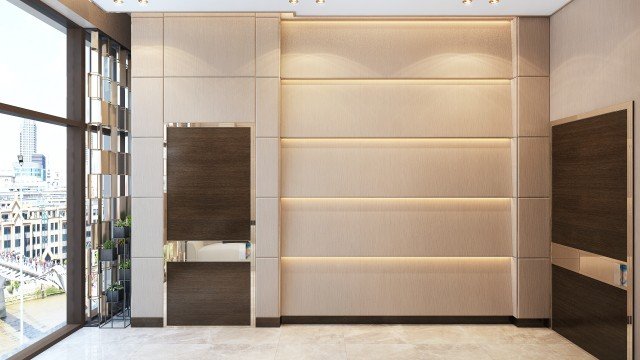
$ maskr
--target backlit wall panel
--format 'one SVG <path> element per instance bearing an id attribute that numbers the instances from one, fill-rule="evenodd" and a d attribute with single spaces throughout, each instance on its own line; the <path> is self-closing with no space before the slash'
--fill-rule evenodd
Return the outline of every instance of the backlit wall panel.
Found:
<path id="1" fill-rule="evenodd" d="M 512 78 L 512 58 L 510 21 L 365 21 L 283 21 L 281 42 L 282 54 L 282 64 L 281 77 L 289 79 L 299 78 L 346 79 L 379 78 L 391 79 L 398 78 L 436 79 L 443 78 L 463 79 L 472 78 Z"/>
<path id="2" fill-rule="evenodd" d="M 418 80 L 378 81 L 359 80 L 341 81 L 321 81 L 284 81 L 282 88 L 282 137 L 363 137 L 386 138 L 429 137 L 511 137 L 513 132 L 511 108 L 511 97 L 510 80 L 476 81 L 422 81 Z"/>
<path id="3" fill-rule="evenodd" d="M 361 256 L 424 257 L 456 256 L 487 257 L 510 257 L 512 247 L 511 216 L 512 208 L 510 198 L 488 199 L 439 199 L 373 198 L 369 199 L 353 198 L 310 198 L 300 199 L 289 198 L 281 200 L 282 220 L 286 225 L 281 235 L 283 247 L 282 254 L 287 257 L 309 257 L 320 256 L 343 257 Z"/>
<path id="4" fill-rule="evenodd" d="M 282 140 L 281 160 L 282 172 L 282 197 L 510 197 L 512 193 L 511 166 L 511 142 L 507 139 L 397 139 L 393 140 L 351 139 L 321 139 L 295 140 Z"/>
<path id="5" fill-rule="evenodd" d="M 407 316 L 449 316 L 506 315 L 512 313 L 511 294 L 511 258 L 406 258 L 282 258 L 282 314 L 290 316 L 312 315 L 317 316 L 375 316 L 384 315 Z"/>

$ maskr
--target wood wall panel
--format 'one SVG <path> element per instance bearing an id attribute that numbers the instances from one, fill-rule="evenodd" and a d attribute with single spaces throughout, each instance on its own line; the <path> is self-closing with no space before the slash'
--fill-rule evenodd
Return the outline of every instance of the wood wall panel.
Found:
<path id="1" fill-rule="evenodd" d="M 518 267 L 518 311 L 516 315 L 518 319 L 546 319 L 550 318 L 551 306 L 551 261 L 547 258 L 539 259 L 517 259 Z"/>
<path id="2" fill-rule="evenodd" d="M 551 214 L 551 202 L 549 198 L 518 198 L 517 236 L 518 240 L 518 257 L 525 258 L 548 258 L 550 254 L 551 230 L 551 224 L 550 220 Z"/>
<path id="3" fill-rule="evenodd" d="M 257 302 L 256 300 L 256 317 L 280 317 L 280 261 L 277 256 L 276 258 L 256 258 L 255 262 L 256 266 L 255 281 L 255 289 Z"/>
<path id="4" fill-rule="evenodd" d="M 353 81 L 340 83 L 304 82 L 285 82 L 282 88 L 282 137 L 512 137 L 510 86 L 508 82 L 476 83 L 374 82 Z"/>
<path id="5" fill-rule="evenodd" d="M 552 234 L 554 243 L 576 248 L 622 261 L 627 261 L 627 111 L 623 110 L 565 124 L 553 126 L 553 225 Z"/>
<path id="6" fill-rule="evenodd" d="M 464 140 L 454 139 L 355 140 L 351 139 L 337 140 L 283 140 L 281 153 L 282 169 L 282 197 L 511 197 L 511 144 L 509 140 L 469 139 Z"/>
<path id="7" fill-rule="evenodd" d="M 210 128 L 184 128 L 168 127 L 167 132 L 167 240 L 233 240 L 246 241 L 250 240 L 251 203 L 250 198 L 250 171 L 251 141 L 250 128 L 243 127 L 229 128 L 218 127 Z"/>
<path id="8" fill-rule="evenodd" d="M 600 359 L 627 359 L 627 295 L 626 291 L 554 265 L 553 266 L 553 288 L 552 292 L 553 320 L 552 326 L 555 331 Z"/>
<path id="9" fill-rule="evenodd" d="M 388 315 L 405 316 L 512 316 L 511 291 L 511 258 L 505 258 L 332 258 L 282 258 L 282 316 L 383 316 Z"/>
<path id="10" fill-rule="evenodd" d="M 549 77 L 520 77 L 514 80 L 517 85 L 517 96 L 518 136 L 549 136 L 550 132 L 549 109 Z"/>
<path id="11" fill-rule="evenodd" d="M 514 39 L 518 41 L 514 46 L 514 71 L 513 76 L 549 76 L 550 70 L 550 21 L 548 17 L 519 17 L 514 20 L 515 24 L 514 31 Z"/>
<path id="12" fill-rule="evenodd" d="M 549 197 L 551 194 L 551 183 L 550 142 L 548 137 L 532 137 L 528 138 L 522 137 L 518 139 L 518 197 Z"/>
<path id="13" fill-rule="evenodd" d="M 255 121 L 255 78 L 218 78 L 185 77 L 181 78 L 164 78 L 164 121 L 168 123 L 177 122 L 247 122 L 251 123 Z"/>
<path id="14" fill-rule="evenodd" d="M 255 76 L 255 17 L 169 17 L 164 19 L 164 66 L 165 76 Z"/>
<path id="15" fill-rule="evenodd" d="M 282 221 L 284 230 L 282 234 L 283 256 L 296 257 L 314 256 L 351 257 L 471 256 L 511 256 L 511 199 L 282 199 Z"/>
<path id="16" fill-rule="evenodd" d="M 281 74 L 283 78 L 489 78 L 510 79 L 512 74 L 510 22 L 505 21 L 313 21 L 287 21 L 282 23 L 282 63 Z"/>
<path id="17" fill-rule="evenodd" d="M 251 271 L 249 262 L 167 262 L 167 326 L 182 326 L 251 325 Z"/>

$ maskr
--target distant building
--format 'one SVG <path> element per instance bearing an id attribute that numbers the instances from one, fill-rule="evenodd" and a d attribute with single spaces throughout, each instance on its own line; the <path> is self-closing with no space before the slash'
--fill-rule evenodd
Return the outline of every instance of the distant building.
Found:
<path id="1" fill-rule="evenodd" d="M 11 201 L 0 201 L 0 252 L 21 252 L 24 245 L 24 258 L 36 258 L 46 261 L 50 260 L 61 264 L 67 257 L 67 232 L 66 207 L 60 205 L 50 204 L 41 206 L 26 205 L 17 200 Z"/>

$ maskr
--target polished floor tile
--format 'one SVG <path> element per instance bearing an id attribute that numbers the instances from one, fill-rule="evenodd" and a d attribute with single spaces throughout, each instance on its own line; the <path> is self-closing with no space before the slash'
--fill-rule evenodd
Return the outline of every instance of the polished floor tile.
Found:
<path id="1" fill-rule="evenodd" d="M 38 359 L 154 359 L 215 359 L 226 360 L 247 359 L 251 360 L 328 359 L 335 360 L 386 359 L 463 359 L 486 360 L 519 359 L 523 360 L 538 359 L 594 359 L 590 355 L 549 329 L 518 328 L 511 325 L 287 325 L 279 328 L 229 327 L 179 327 L 111 329 L 83 328 L 39 356 Z"/>

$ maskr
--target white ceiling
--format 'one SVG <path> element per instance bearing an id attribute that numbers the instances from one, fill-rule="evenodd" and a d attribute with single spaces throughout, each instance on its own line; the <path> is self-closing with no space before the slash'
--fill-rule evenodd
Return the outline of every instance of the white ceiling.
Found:
<path id="1" fill-rule="evenodd" d="M 149 0 L 149 5 L 140 5 L 137 0 L 124 0 L 124 4 L 115 4 L 113 0 L 92 0 L 105 10 L 111 12 L 294 12 L 300 16 L 416 16 L 481 16 L 550 15 L 572 0 L 502 0 L 498 5 L 489 5 L 487 0 L 474 0 L 472 6 L 464 6 L 461 0 L 326 0 L 326 4 L 320 5 L 316 4 L 314 0 L 300 0 L 296 6 L 292 5 L 286 0 Z"/>

